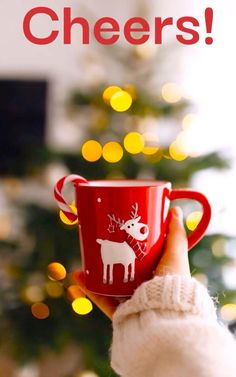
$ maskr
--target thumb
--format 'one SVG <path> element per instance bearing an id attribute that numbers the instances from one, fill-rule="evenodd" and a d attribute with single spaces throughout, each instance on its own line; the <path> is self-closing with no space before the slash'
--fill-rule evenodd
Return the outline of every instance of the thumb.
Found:
<path id="1" fill-rule="evenodd" d="M 183 224 L 183 214 L 181 208 L 175 207 L 170 210 L 170 220 L 167 233 L 166 240 L 164 247 L 164 251 L 161 259 L 156 269 L 155 275 L 160 275 L 173 274 L 186 275 L 190 276 L 190 270 L 188 258 L 188 243 L 186 233 Z"/>

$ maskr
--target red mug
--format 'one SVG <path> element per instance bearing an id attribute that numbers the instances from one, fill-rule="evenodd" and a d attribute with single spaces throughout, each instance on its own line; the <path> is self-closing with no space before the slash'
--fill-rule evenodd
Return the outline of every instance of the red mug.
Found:
<path id="1" fill-rule="evenodd" d="M 73 183 L 75 188 L 76 204 L 78 216 L 78 227 L 81 250 L 82 267 L 85 274 L 85 283 L 88 290 L 98 294 L 110 296 L 131 296 L 136 288 L 143 282 L 150 279 L 160 259 L 167 226 L 167 217 L 169 209 L 170 201 L 177 199 L 192 199 L 200 202 L 203 208 L 203 215 L 196 229 L 188 235 L 188 243 L 189 251 L 203 236 L 211 219 L 211 208 L 206 197 L 199 192 L 187 189 L 171 189 L 171 182 L 138 180 L 100 180 L 88 181 L 81 176 L 71 175 L 59 180 L 55 186 L 54 195 L 60 208 L 71 221 L 75 221 L 77 217 L 66 202 L 62 194 L 63 187 L 68 183 Z"/>

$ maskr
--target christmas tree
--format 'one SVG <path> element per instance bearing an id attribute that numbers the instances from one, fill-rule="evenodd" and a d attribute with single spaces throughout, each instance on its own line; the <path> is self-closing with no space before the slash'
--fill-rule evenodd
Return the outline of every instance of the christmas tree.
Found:
<path id="1" fill-rule="evenodd" d="M 14 176 L 2 178 L 2 185 L 9 210 L 1 218 L 2 225 L 0 233 L 2 262 L 1 306 L 0 337 L 2 348 L 21 364 L 40 365 L 45 355 L 52 350 L 59 354 L 66 351 L 67 359 L 51 358 L 53 376 L 56 363 L 72 365 L 63 375 L 73 377 L 82 376 L 84 370 L 91 370 L 99 376 L 112 376 L 108 358 L 108 351 L 111 339 L 111 323 L 96 307 L 88 316 L 80 316 L 73 310 L 71 303 L 80 293 L 70 294 L 71 281 L 70 273 L 80 268 L 80 256 L 76 228 L 77 224 L 71 225 L 58 209 L 53 199 L 53 186 L 62 175 L 72 173 L 79 174 L 89 179 L 126 178 L 145 178 L 171 181 L 174 187 L 189 187 L 194 173 L 212 167 L 219 169 L 227 168 L 228 164 L 217 152 L 200 156 L 189 141 L 196 127 L 191 107 L 177 83 L 162 81 L 162 56 L 156 48 L 148 44 L 134 47 L 115 48 L 110 50 L 109 59 L 101 47 L 84 59 L 87 77 L 79 88 L 73 88 L 66 105 L 68 119 L 81 131 L 80 141 L 73 148 L 63 149 L 42 146 L 36 151 L 32 147 L 23 163 L 19 161 L 16 168 L 12 166 Z M 218 297 L 222 317 L 229 320 L 234 318 L 236 292 L 225 285 L 223 274 L 224 266 L 229 266 L 231 259 L 227 252 L 228 239 L 223 234 L 211 234 L 203 238 L 190 254 L 191 271 L 194 276 L 209 287 L 211 294 Z M 187 201 L 181 204 L 184 209 L 187 230 L 195 229 L 201 215 L 199 207 Z M 61 270 L 56 269 L 57 277 L 50 281 L 47 275 L 47 266 L 53 262 L 61 263 Z M 110 79 L 106 79 L 101 73 L 104 68 L 103 55 L 106 55 L 106 64 Z M 34 195 L 23 194 L 29 183 L 35 190 Z M 68 273 L 66 278 L 62 265 Z M 81 355 L 73 357 L 79 350 Z"/>

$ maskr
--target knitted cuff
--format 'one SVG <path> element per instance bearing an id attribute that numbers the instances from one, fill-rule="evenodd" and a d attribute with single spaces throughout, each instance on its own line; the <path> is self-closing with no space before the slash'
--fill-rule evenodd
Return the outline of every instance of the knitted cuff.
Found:
<path id="1" fill-rule="evenodd" d="M 173 275 L 167 275 L 163 276 L 156 276 L 151 280 L 145 282 L 138 287 L 131 298 L 124 303 L 120 304 L 113 316 L 113 323 L 118 323 L 124 320 L 127 316 L 147 310 L 153 309 L 157 310 L 160 314 L 166 312 L 166 311 L 176 313 L 176 315 L 185 313 L 216 320 L 216 309 L 212 300 L 208 293 L 207 289 L 195 279 L 187 276 Z"/>

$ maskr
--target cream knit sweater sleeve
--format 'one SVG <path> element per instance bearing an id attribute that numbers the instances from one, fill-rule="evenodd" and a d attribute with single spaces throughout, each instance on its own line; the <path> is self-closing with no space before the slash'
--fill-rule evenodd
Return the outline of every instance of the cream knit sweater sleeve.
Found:
<path id="1" fill-rule="evenodd" d="M 111 349 L 111 365 L 118 375 L 125 377 L 236 377 L 236 341 L 226 327 L 217 322 L 216 311 L 213 302 L 208 293 L 206 288 L 193 278 L 174 275 L 168 275 L 160 277 L 156 277 L 137 288 L 133 296 L 128 300 L 120 305 L 113 316 L 113 339 Z"/>

